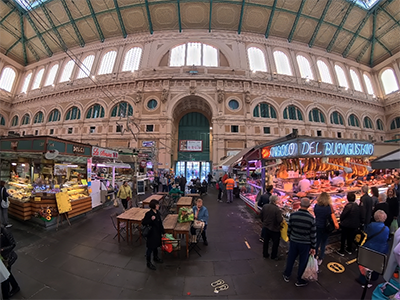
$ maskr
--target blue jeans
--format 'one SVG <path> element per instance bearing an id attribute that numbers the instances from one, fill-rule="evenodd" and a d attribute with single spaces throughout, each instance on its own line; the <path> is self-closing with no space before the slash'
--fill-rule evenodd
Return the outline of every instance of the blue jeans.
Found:
<path id="1" fill-rule="evenodd" d="M 302 279 L 301 278 L 302 275 L 307 265 L 309 254 L 310 249 L 310 245 L 308 244 L 303 244 L 291 241 L 290 242 L 289 251 L 285 270 L 283 274 L 288 277 L 290 277 L 297 256 L 299 256 L 299 262 L 297 278 L 297 282 L 301 283 L 305 283 L 306 281 Z"/>
<path id="2" fill-rule="evenodd" d="M 233 202 L 233 190 L 226 190 L 227 194 L 227 202 Z"/>
<path id="3" fill-rule="evenodd" d="M 325 228 L 321 228 L 317 227 L 317 235 L 316 252 L 316 256 L 319 255 L 317 256 L 319 257 L 317 258 L 322 260 L 324 257 L 325 248 L 327 243 L 327 240 L 330 234 L 325 231 Z M 318 255 L 319 246 L 320 248 L 320 254 Z"/>

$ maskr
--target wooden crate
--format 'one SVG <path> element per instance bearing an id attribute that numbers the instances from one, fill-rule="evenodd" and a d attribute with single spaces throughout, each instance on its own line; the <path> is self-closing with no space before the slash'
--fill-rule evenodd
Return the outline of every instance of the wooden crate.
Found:
<path id="1" fill-rule="evenodd" d="M 30 219 L 32 214 L 31 207 L 31 203 L 29 202 L 23 202 L 9 198 L 10 202 L 10 205 L 8 209 L 9 214 L 19 219 L 24 220 L 28 220 Z"/>
<path id="2" fill-rule="evenodd" d="M 90 196 L 88 197 L 83 198 L 71 202 L 72 206 L 72 210 L 68 213 L 69 218 L 71 218 L 82 214 L 88 212 L 92 210 L 92 200 Z"/>

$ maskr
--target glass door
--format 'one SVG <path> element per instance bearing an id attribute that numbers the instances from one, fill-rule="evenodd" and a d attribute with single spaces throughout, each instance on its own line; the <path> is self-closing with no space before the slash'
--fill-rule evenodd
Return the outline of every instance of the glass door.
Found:
<path id="1" fill-rule="evenodd" d="M 203 180 L 207 178 L 207 176 L 210 172 L 210 162 L 201 162 L 201 182 L 203 182 Z"/>
<path id="2" fill-rule="evenodd" d="M 176 164 L 176 170 L 175 174 L 176 176 L 185 175 L 185 161 L 178 161 Z"/>
<path id="3" fill-rule="evenodd" d="M 195 178 L 199 177 L 200 173 L 200 162 L 195 162 L 189 161 L 191 162 L 187 162 L 186 173 L 186 177 L 187 181 L 189 181 L 193 178 Z"/>

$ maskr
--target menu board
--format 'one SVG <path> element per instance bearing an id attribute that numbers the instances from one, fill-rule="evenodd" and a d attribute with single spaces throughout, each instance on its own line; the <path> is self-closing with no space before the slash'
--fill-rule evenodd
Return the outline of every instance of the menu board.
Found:
<path id="1" fill-rule="evenodd" d="M 59 214 L 65 213 L 70 211 L 72 210 L 72 206 L 67 192 L 58 192 L 60 193 L 56 193 L 56 200 Z"/>

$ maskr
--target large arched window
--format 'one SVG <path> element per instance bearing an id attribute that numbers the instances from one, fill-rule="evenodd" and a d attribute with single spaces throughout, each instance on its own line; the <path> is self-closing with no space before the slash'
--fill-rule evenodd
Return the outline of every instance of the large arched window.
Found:
<path id="1" fill-rule="evenodd" d="M 108 74 L 112 73 L 114 65 L 116 58 L 117 52 L 115 51 L 109 51 L 103 56 L 100 67 L 98 73 L 100 75 L 104 74 Z"/>
<path id="2" fill-rule="evenodd" d="M 48 118 L 48 122 L 55 122 L 60 121 L 60 113 L 58 109 L 55 109 L 51 111 Z"/>
<path id="3" fill-rule="evenodd" d="M 59 65 L 57 64 L 55 64 L 50 70 L 46 80 L 45 86 L 48 86 L 54 84 L 54 82 L 58 69 Z"/>
<path id="4" fill-rule="evenodd" d="M 40 88 L 40 86 L 44 72 L 44 68 L 40 69 L 37 73 L 33 82 L 32 89 L 32 90 Z"/>
<path id="5" fill-rule="evenodd" d="M 318 60 L 317 63 L 318 68 L 322 82 L 328 83 L 331 84 L 333 83 L 332 80 L 330 72 L 328 67 L 324 61 L 320 60 Z"/>
<path id="6" fill-rule="evenodd" d="M 30 81 L 32 76 L 32 72 L 30 72 L 30 73 L 26 75 L 24 81 L 21 91 L 21 93 L 26 93 L 28 89 Z"/>
<path id="7" fill-rule="evenodd" d="M 18 116 L 16 114 L 12 119 L 11 126 L 13 127 L 18 126 L 19 120 Z"/>
<path id="8" fill-rule="evenodd" d="M 335 70 L 338 80 L 339 86 L 344 87 L 348 89 L 349 87 L 348 83 L 344 70 L 339 65 L 335 65 Z"/>
<path id="9" fill-rule="evenodd" d="M 88 110 L 86 116 L 87 119 L 94 118 L 104 118 L 105 113 L 104 110 L 103 106 L 102 106 L 98 104 L 93 104 Z"/>
<path id="10" fill-rule="evenodd" d="M 274 53 L 273 53 L 275 62 L 277 69 L 277 73 L 279 74 L 288 75 L 292 76 L 292 72 L 289 60 L 287 56 L 284 52 L 280 51 L 274 51 Z"/>
<path id="11" fill-rule="evenodd" d="M 376 128 L 379 130 L 383 131 L 384 129 L 383 121 L 380 119 L 379 118 L 376 122 Z"/>
<path id="12" fill-rule="evenodd" d="M 316 108 L 313 108 L 309 113 L 309 120 L 310 122 L 314 122 L 325 123 L 325 119 L 324 115 L 320 109 Z"/>
<path id="13" fill-rule="evenodd" d="M 63 72 L 60 79 L 60 83 L 68 81 L 72 78 L 71 77 L 74 65 L 75 65 L 75 62 L 72 60 L 70 60 L 64 67 Z"/>
<path id="14" fill-rule="evenodd" d="M 95 56 L 93 55 L 88 55 L 83 61 L 80 67 L 80 70 L 78 74 L 77 79 L 85 78 L 89 76 L 90 75 L 94 60 Z"/>
<path id="15" fill-rule="evenodd" d="M 126 53 L 122 69 L 123 73 L 125 71 L 130 71 L 132 72 L 138 70 L 141 58 L 142 53 L 142 49 L 138 47 L 133 47 L 135 48 L 132 48 Z"/>
<path id="16" fill-rule="evenodd" d="M 368 117 L 365 117 L 364 120 L 364 125 L 363 123 L 364 128 L 369 129 L 373 129 L 373 124 L 372 120 Z"/>
<path id="17" fill-rule="evenodd" d="M 359 77 L 357 73 L 352 69 L 350 71 L 350 76 L 351 76 L 354 88 L 356 91 L 363 92 L 363 91 Z"/>
<path id="18" fill-rule="evenodd" d="M 25 114 L 22 118 L 22 124 L 20 125 L 28 125 L 30 122 L 30 118 L 29 114 Z"/>
<path id="19" fill-rule="evenodd" d="M 218 67 L 218 51 L 215 47 L 208 45 L 200 43 L 194 42 L 189 43 L 177 46 L 171 49 L 170 61 L 169 66 L 184 66 L 185 64 L 188 66 L 199 66 Z"/>
<path id="20" fill-rule="evenodd" d="M 75 106 L 73 106 L 67 111 L 66 115 L 65 120 L 79 120 L 81 116 L 81 114 L 80 109 Z"/>
<path id="21" fill-rule="evenodd" d="M 131 105 L 126 102 L 120 102 L 114 106 L 111 113 L 111 117 L 121 117 L 132 116 L 133 114 L 133 109 Z"/>
<path id="22" fill-rule="evenodd" d="M 35 114 L 34 119 L 34 124 L 43 123 L 44 121 L 44 117 L 43 112 L 39 111 L 39 112 Z"/>
<path id="23" fill-rule="evenodd" d="M 275 118 L 276 120 L 276 111 L 274 108 L 274 107 L 267 103 L 260 103 L 254 108 L 253 112 L 253 116 L 255 117 L 268 118 Z"/>
<path id="24" fill-rule="evenodd" d="M 0 78 L 0 88 L 8 92 L 11 92 L 16 75 L 16 72 L 11 68 L 9 67 L 5 67 L 7 68 L 4 68 Z"/>
<path id="25" fill-rule="evenodd" d="M 330 119 L 331 124 L 342 125 L 344 125 L 344 121 L 343 117 L 339 112 L 335 111 L 331 114 Z"/>
<path id="26" fill-rule="evenodd" d="M 391 69 L 386 69 L 381 75 L 381 82 L 382 82 L 385 93 L 385 94 L 389 94 L 395 91 L 399 90 L 398 82 L 397 81 L 394 71 Z"/>
<path id="27" fill-rule="evenodd" d="M 351 114 L 348 119 L 348 125 L 354 127 L 360 127 L 360 123 L 358 118 L 353 114 Z"/>
<path id="28" fill-rule="evenodd" d="M 399 129 L 400 127 L 400 117 L 396 117 L 391 123 L 390 128 L 390 130 Z"/>
<path id="29" fill-rule="evenodd" d="M 250 70 L 254 72 L 259 71 L 263 72 L 267 72 L 267 68 L 266 63 L 265 56 L 261 49 L 255 47 L 251 47 L 247 49 L 247 51 L 248 57 Z"/>
<path id="30" fill-rule="evenodd" d="M 370 76 L 364 73 L 363 76 L 364 81 L 367 89 L 367 93 L 371 95 L 374 95 L 375 94 L 374 91 L 370 77 Z"/>
<path id="31" fill-rule="evenodd" d="M 314 80 L 314 78 L 309 60 L 303 56 L 301 55 L 297 55 L 297 61 L 300 71 L 302 79 L 303 78 Z"/>
<path id="32" fill-rule="evenodd" d="M 301 111 L 297 107 L 293 105 L 289 105 L 284 109 L 283 116 L 284 119 L 297 120 L 303 120 L 303 117 Z"/>
<path id="33" fill-rule="evenodd" d="M 5 126 L 5 117 L 4 119 L 3 115 L 0 114 L 0 126 Z"/>

